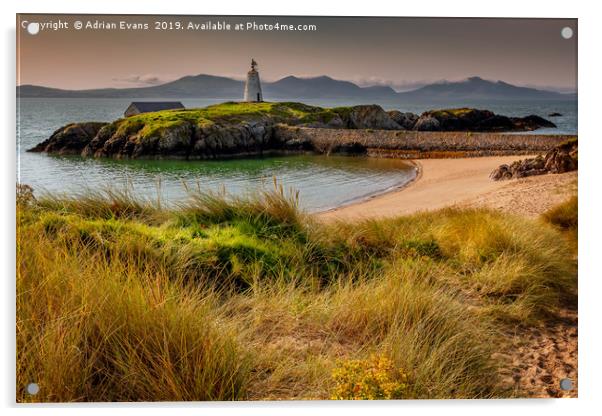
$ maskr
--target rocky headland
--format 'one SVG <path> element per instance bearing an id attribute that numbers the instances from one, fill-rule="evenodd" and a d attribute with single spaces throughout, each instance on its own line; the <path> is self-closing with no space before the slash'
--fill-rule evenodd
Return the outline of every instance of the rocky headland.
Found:
<path id="1" fill-rule="evenodd" d="M 519 118 L 497 115 L 490 111 L 467 108 L 428 111 L 420 115 L 395 111 L 386 111 L 377 105 L 361 105 L 350 107 L 323 108 L 294 102 L 268 103 L 248 103 L 229 102 L 198 109 L 172 110 L 141 114 L 107 123 L 95 122 L 72 123 L 58 129 L 47 139 L 28 151 L 66 155 L 80 155 L 88 157 L 140 158 L 172 158 L 199 159 L 254 155 L 272 152 L 302 151 L 366 153 L 366 141 L 373 135 L 370 147 L 399 150 L 445 151 L 472 150 L 486 151 L 490 146 L 482 133 L 529 131 L 544 127 L 556 127 L 549 121 L 534 115 Z M 515 139 L 503 139 L 515 143 L 510 146 L 500 143 L 501 138 L 496 138 L 492 150 L 522 152 L 529 150 L 549 150 L 551 144 L 558 145 L 553 141 L 527 139 L 522 145 Z M 366 139 L 347 141 L 339 146 L 325 146 L 323 142 L 334 131 L 360 132 Z M 310 129 L 326 132 L 316 139 L 314 134 L 298 136 L 294 133 Z M 419 132 L 440 132 L 424 141 Z M 374 140 L 375 131 L 382 135 L 382 145 Z"/>

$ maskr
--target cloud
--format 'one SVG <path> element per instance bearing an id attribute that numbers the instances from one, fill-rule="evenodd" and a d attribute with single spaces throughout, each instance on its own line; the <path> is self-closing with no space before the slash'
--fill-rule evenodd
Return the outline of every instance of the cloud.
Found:
<path id="1" fill-rule="evenodd" d="M 360 75 L 356 75 L 351 77 L 337 76 L 331 76 L 330 74 L 300 73 L 296 73 L 273 77 L 262 77 L 262 80 L 266 82 L 274 82 L 279 80 L 286 76 L 291 75 L 300 78 L 311 78 L 319 76 L 326 75 L 338 80 L 351 82 L 361 87 L 380 86 L 387 86 L 392 88 L 398 92 L 413 90 L 436 82 L 445 82 L 445 80 L 424 80 L 410 81 L 404 80 L 398 81 L 372 76 L 368 77 Z"/>
<path id="2" fill-rule="evenodd" d="M 169 81 L 164 79 L 157 75 L 149 74 L 145 74 L 143 75 L 130 75 L 125 77 L 119 78 L 113 78 L 113 81 L 117 83 L 122 84 L 133 86 L 146 86 L 159 85 Z"/>
<path id="3" fill-rule="evenodd" d="M 377 77 L 371 77 L 357 76 L 350 80 L 351 81 L 362 87 L 375 86 L 386 86 L 390 87 L 396 91 L 399 92 L 407 91 L 417 89 L 423 86 L 439 82 L 444 82 L 444 80 L 394 80 Z"/>

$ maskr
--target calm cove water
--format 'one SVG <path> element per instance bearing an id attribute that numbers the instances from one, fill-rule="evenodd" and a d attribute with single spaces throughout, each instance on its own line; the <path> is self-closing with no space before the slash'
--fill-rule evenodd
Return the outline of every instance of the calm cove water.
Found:
<path id="1" fill-rule="evenodd" d="M 309 211 L 319 211 L 338 206 L 401 186 L 414 178 L 415 170 L 412 165 L 396 160 L 335 156 L 330 157 L 310 155 L 212 161 L 137 160 L 130 161 L 53 156 L 35 153 L 26 153 L 27 149 L 46 139 L 58 128 L 71 122 L 84 121 L 111 121 L 122 116 L 124 110 L 133 99 L 48 99 L 24 98 L 17 101 L 17 131 L 18 181 L 32 186 L 38 195 L 42 191 L 69 193 L 81 191 L 87 188 L 133 185 L 134 192 L 146 198 L 156 198 L 158 183 L 165 201 L 175 201 L 186 197 L 183 182 L 209 190 L 225 187 L 227 192 L 235 194 L 247 193 L 262 187 L 271 187 L 274 176 L 285 186 L 299 191 L 301 206 Z M 490 109 L 500 114 L 517 115 L 537 114 L 545 117 L 552 112 L 561 112 L 563 116 L 552 119 L 560 128 L 541 130 L 537 133 L 577 133 L 577 110 L 575 101 L 554 103 L 480 105 L 473 103 L 477 107 Z M 384 102 L 380 104 L 385 108 L 418 113 L 437 106 L 416 106 L 398 105 Z M 200 107 L 225 101 L 221 99 L 181 100 L 186 107 Z M 303 100 L 311 105 L 334 106 L 358 104 L 354 102 Z"/>

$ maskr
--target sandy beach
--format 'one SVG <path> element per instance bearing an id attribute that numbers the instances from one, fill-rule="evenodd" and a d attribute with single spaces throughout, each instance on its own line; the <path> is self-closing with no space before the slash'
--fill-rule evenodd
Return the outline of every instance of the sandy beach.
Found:
<path id="1" fill-rule="evenodd" d="M 577 172 L 550 174 L 496 182 L 488 178 L 491 171 L 501 164 L 514 162 L 527 156 L 505 156 L 458 159 L 428 159 L 414 161 L 419 169 L 416 179 L 404 188 L 344 207 L 318 214 L 319 218 L 325 221 L 351 221 L 371 218 L 390 217 L 453 206 L 464 207 L 485 207 L 531 218 L 536 218 L 552 207 L 565 201 L 570 197 L 577 194 Z M 547 398 L 552 397 L 577 397 L 577 311 L 572 307 L 562 307 L 558 316 L 536 327 L 522 327 L 509 329 L 507 335 L 508 345 L 495 356 L 509 363 L 499 371 L 506 388 L 524 390 L 529 397 Z M 558 381 L 565 378 L 572 380 L 575 386 L 572 390 L 564 391 L 559 388 Z"/>
<path id="2" fill-rule="evenodd" d="M 391 217 L 423 211 L 434 210 L 449 206 L 478 207 L 483 206 L 532 217 L 537 216 L 552 206 L 563 201 L 577 191 L 577 172 L 555 175 L 545 175 L 507 181 L 493 181 L 488 176 L 497 166 L 530 156 L 495 156 L 488 157 L 449 159 L 424 159 L 414 161 L 419 169 L 417 178 L 406 187 L 354 204 L 317 214 L 318 218 L 325 221 Z"/>

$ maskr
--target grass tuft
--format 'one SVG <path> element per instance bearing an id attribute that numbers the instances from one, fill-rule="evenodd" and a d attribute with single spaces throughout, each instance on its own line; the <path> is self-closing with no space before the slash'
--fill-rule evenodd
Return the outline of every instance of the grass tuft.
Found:
<path id="1" fill-rule="evenodd" d="M 236 221 L 245 221 L 260 226 L 285 230 L 300 230 L 303 215 L 299 208 L 298 192 L 291 190 L 286 191 L 274 178 L 273 189 L 263 189 L 245 197 L 236 197 L 228 195 L 224 190 L 218 192 L 206 191 L 201 191 L 199 185 L 195 190 L 187 186 L 188 200 L 179 204 L 178 216 L 184 223 L 192 221 L 199 223 L 224 223 Z"/>
<path id="2" fill-rule="evenodd" d="M 543 215 L 543 219 L 565 231 L 577 231 L 578 225 L 578 200 L 577 196 L 573 196 L 565 202 L 554 207 L 544 213 Z"/>
<path id="3" fill-rule="evenodd" d="M 508 326 L 541 324 L 565 302 L 576 302 L 576 268 L 573 247 L 557 226 L 481 209 L 449 209 L 386 220 L 328 224 L 316 223 L 298 208 L 298 196 L 275 182 L 274 189 L 241 198 L 189 189 L 189 199 L 176 208 L 134 198 L 132 191 L 95 191 L 72 197 L 43 196 L 35 199 L 30 189 L 21 188 L 17 212 L 17 400 L 21 402 L 281 399 L 372 398 L 469 398 L 508 397 L 519 393 L 506 390 L 497 375 L 507 365 L 497 353 L 502 347 L 501 331 Z M 576 200 L 545 214 L 551 224 L 576 224 Z M 40 394 L 30 397 L 23 389 L 32 380 L 40 385 Z M 381 357 L 375 365 L 368 357 Z"/>
<path id="4" fill-rule="evenodd" d="M 106 219 L 118 218 L 125 219 L 134 219 L 148 222 L 159 219 L 161 208 L 160 197 L 155 201 L 146 200 L 134 195 L 132 185 L 128 184 L 122 187 L 110 187 L 98 189 L 85 189 L 79 193 L 67 195 L 44 193 L 38 201 L 38 207 L 46 210 L 76 214 L 91 218 Z"/>

